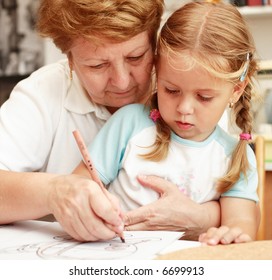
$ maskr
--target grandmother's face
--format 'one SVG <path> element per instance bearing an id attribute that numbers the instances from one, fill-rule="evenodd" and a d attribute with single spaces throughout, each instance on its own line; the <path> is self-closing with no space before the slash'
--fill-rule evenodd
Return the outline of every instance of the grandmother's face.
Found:
<path id="1" fill-rule="evenodd" d="M 99 38 L 99 42 L 103 42 L 99 46 L 89 41 L 82 39 L 77 39 L 74 43 L 70 53 L 70 62 L 79 79 L 93 102 L 106 106 L 111 113 L 112 113 L 122 106 L 133 103 L 144 103 L 150 94 L 151 77 L 151 73 L 153 66 L 153 53 L 151 43 L 146 31 L 139 34 L 127 41 L 120 43 L 113 43 Z"/>

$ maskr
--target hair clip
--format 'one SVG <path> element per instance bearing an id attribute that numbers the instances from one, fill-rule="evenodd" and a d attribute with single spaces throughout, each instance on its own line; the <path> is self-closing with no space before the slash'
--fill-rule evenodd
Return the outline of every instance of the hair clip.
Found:
<path id="1" fill-rule="evenodd" d="M 240 140 L 247 140 L 247 141 L 252 139 L 252 137 L 250 133 L 241 133 L 240 136 Z"/>
<path id="2" fill-rule="evenodd" d="M 160 114 L 159 110 L 157 109 L 151 109 L 150 112 L 149 117 L 155 122 L 159 119 L 161 115 Z"/>
<path id="3" fill-rule="evenodd" d="M 247 55 L 246 60 L 244 67 L 244 69 L 240 77 L 240 82 L 243 82 L 245 80 L 247 72 L 248 72 L 249 65 L 250 59 L 250 55 L 248 51 Z"/>

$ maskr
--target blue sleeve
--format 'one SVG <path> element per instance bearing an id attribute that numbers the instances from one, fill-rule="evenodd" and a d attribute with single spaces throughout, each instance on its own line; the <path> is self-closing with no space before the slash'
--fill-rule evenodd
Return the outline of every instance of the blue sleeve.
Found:
<path id="1" fill-rule="evenodd" d="M 137 104 L 131 104 L 133 105 L 128 105 L 118 110 L 106 123 L 99 132 L 92 143 L 88 147 L 93 163 L 98 172 L 103 183 L 107 185 L 117 177 L 119 171 L 122 166 L 122 160 L 125 153 L 128 142 L 137 132 L 143 128 L 152 124 L 148 117 L 148 110 L 143 105 Z"/>
<path id="2" fill-rule="evenodd" d="M 256 162 L 256 158 L 254 153 L 250 146 L 248 144 L 247 150 L 247 154 L 249 162 L 250 167 L 247 173 L 246 179 L 242 173 L 239 180 L 229 191 L 227 191 L 220 196 L 225 197 L 234 197 L 243 198 L 251 200 L 258 202 L 259 201 L 257 193 L 258 179 L 258 175 Z"/>

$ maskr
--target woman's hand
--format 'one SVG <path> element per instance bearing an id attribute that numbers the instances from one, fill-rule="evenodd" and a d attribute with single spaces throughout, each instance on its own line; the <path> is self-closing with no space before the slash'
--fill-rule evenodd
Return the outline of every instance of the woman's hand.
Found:
<path id="1" fill-rule="evenodd" d="M 80 241 L 85 241 L 106 240 L 112 238 L 123 231 L 123 222 L 120 213 L 116 207 L 118 203 L 115 197 L 109 193 L 105 197 L 105 193 L 98 184 L 86 177 L 75 175 L 66 175 L 53 178 L 50 182 L 50 192 L 48 196 L 48 204 L 51 212 L 66 232 L 74 238 Z M 113 206 L 112 201 L 116 201 Z M 111 202 L 109 199 L 111 196 Z"/>
<path id="2" fill-rule="evenodd" d="M 218 227 L 220 223 L 220 212 L 219 203 L 215 202 L 209 202 L 201 205 L 196 203 L 186 196 L 172 183 L 156 176 L 139 176 L 138 179 L 143 186 L 148 187 L 156 191 L 160 194 L 160 198 L 156 201 L 150 204 L 126 213 L 125 216 L 125 230 L 162 230 L 185 231 L 185 239 L 196 240 L 198 239 L 200 233 L 206 232 L 208 228 L 212 226 Z"/>
<path id="3" fill-rule="evenodd" d="M 199 237 L 199 241 L 204 244 L 209 245 L 216 245 L 221 244 L 226 245 L 232 243 L 241 243 L 248 242 L 252 241 L 251 237 L 247 234 L 243 232 L 241 228 L 237 227 L 235 227 L 231 228 L 226 226 L 222 226 L 218 228 L 213 227 L 209 229 L 206 233 L 201 234 Z"/>

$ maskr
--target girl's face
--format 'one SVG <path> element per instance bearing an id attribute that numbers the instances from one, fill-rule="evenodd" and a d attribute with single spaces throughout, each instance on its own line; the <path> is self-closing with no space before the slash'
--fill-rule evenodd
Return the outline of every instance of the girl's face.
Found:
<path id="1" fill-rule="evenodd" d="M 229 102 L 236 102 L 239 98 L 242 92 L 241 86 L 235 86 L 229 82 L 221 80 L 210 75 L 205 69 L 200 66 L 196 65 L 188 70 L 188 64 L 185 64 L 184 58 L 180 57 L 174 57 L 170 55 L 166 56 L 162 54 L 159 59 L 157 67 L 158 106 L 161 115 L 164 120 L 176 134 L 185 139 L 196 141 L 203 141 L 212 133 L 221 117 Z M 170 57 L 171 65 L 168 63 Z M 187 69 L 185 72 L 180 69 Z"/>
<path id="2" fill-rule="evenodd" d="M 151 77 L 151 73 L 153 65 L 153 51 L 147 31 L 141 33 L 129 40 L 121 43 L 113 43 L 99 38 L 99 42 L 103 44 L 98 46 L 94 43 L 81 39 L 77 39 L 74 43 L 70 53 L 69 60 L 73 70 L 75 71 L 85 89 L 93 102 L 106 106 L 111 113 L 112 113 L 122 106 L 133 103 L 141 103 L 145 102 L 150 92 Z"/>

